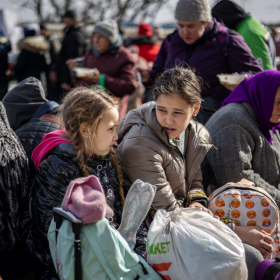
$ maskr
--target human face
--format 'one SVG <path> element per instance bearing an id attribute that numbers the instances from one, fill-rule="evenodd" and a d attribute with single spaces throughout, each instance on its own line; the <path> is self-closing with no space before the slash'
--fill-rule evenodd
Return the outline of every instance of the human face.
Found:
<path id="1" fill-rule="evenodd" d="M 279 86 L 276 92 L 273 108 L 272 114 L 270 119 L 269 121 L 274 124 L 278 124 L 280 121 L 280 86 Z"/>
<path id="2" fill-rule="evenodd" d="M 193 115 L 196 115 L 200 107 L 200 102 L 194 107 L 186 102 L 178 93 L 173 93 L 175 94 L 169 95 L 161 94 L 156 101 L 156 116 L 159 123 L 163 129 L 167 132 L 169 139 L 175 139 L 179 137 L 182 132 L 186 129 Z"/>
<path id="3" fill-rule="evenodd" d="M 201 38 L 205 31 L 206 26 L 207 28 L 208 22 L 202 23 L 204 22 L 198 21 L 178 21 L 178 31 L 180 36 L 184 41 L 186 44 L 190 45 L 194 43 L 200 38 Z"/>
<path id="4" fill-rule="evenodd" d="M 99 53 L 102 53 L 109 49 L 109 48 L 111 44 L 109 40 L 105 37 L 102 35 L 98 33 L 94 33 L 93 36 L 92 42 L 96 49 Z"/>
<path id="5" fill-rule="evenodd" d="M 89 129 L 86 123 L 82 123 L 80 130 L 86 141 L 90 138 L 91 151 L 84 150 L 88 155 L 92 155 L 92 150 L 94 154 L 98 156 L 103 156 L 107 155 L 112 147 L 114 142 L 118 139 L 117 131 L 119 124 L 119 111 L 115 108 L 113 108 L 103 115 L 100 121 L 95 133 L 91 134 Z"/>
<path id="6" fill-rule="evenodd" d="M 69 17 L 63 17 L 63 23 L 65 23 L 66 27 L 69 28 L 77 23 L 76 22 L 74 19 L 73 19 Z"/>

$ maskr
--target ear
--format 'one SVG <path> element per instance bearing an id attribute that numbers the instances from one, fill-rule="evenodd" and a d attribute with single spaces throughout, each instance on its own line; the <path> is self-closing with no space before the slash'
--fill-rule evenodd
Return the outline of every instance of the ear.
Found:
<path id="1" fill-rule="evenodd" d="M 193 116 L 196 116 L 198 113 L 200 109 L 201 103 L 201 101 L 199 101 L 193 108 L 194 112 L 193 110 Z"/>
<path id="2" fill-rule="evenodd" d="M 89 127 L 87 123 L 86 122 L 82 122 L 84 123 L 81 123 L 79 130 L 81 135 L 84 137 L 82 138 L 88 138 L 90 136 Z"/>

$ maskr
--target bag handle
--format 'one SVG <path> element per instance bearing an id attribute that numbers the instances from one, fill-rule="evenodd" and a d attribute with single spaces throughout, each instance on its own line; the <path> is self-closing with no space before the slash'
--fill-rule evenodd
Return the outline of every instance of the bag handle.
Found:
<path id="1" fill-rule="evenodd" d="M 82 280 L 82 271 L 81 250 L 81 243 L 80 236 L 82 225 L 82 221 L 76 218 L 73 214 L 68 211 L 63 210 L 61 207 L 57 207 L 53 208 L 54 220 L 56 224 L 56 245 L 57 243 L 57 239 L 58 233 L 63 221 L 63 218 L 66 219 L 72 223 L 72 229 L 75 236 L 74 244 L 75 254 L 75 269 L 74 267 L 75 275 L 75 280 Z"/>

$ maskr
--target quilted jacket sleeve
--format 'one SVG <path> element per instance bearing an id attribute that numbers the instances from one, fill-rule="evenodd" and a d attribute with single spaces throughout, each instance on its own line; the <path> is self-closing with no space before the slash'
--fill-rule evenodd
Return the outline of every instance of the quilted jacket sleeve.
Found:
<path id="1" fill-rule="evenodd" d="M 51 255 L 50 253 L 47 235 L 50 223 L 53 217 L 53 208 L 60 206 L 66 189 L 70 181 L 78 176 L 78 170 L 71 162 L 66 159 L 62 159 L 56 155 L 50 155 L 42 162 L 37 172 L 32 186 L 29 210 L 33 225 L 28 235 L 27 239 L 28 249 L 35 259 L 35 267 L 36 279 L 49 280 L 59 279 L 55 271 Z"/>

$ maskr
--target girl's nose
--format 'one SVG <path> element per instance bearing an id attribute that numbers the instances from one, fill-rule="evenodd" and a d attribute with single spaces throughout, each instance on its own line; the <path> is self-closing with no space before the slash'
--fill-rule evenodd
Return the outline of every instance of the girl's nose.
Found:
<path id="1" fill-rule="evenodd" d="M 165 120 L 166 124 L 170 124 L 168 125 L 173 124 L 174 124 L 174 121 L 172 117 L 171 116 L 167 116 Z"/>

